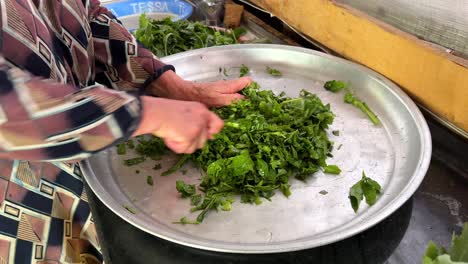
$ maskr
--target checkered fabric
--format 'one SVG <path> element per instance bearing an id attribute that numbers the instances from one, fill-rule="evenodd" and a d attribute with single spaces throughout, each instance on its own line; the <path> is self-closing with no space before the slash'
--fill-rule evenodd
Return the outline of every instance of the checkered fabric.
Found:
<path id="1" fill-rule="evenodd" d="M 65 162 L 84 158 L 129 137 L 137 127 L 141 108 L 138 97 L 131 95 L 138 93 L 152 74 L 166 67 L 150 52 L 139 44 L 111 13 L 96 0 L 0 0 L 0 7 L 0 263 L 34 263 L 47 264 L 70 263 L 101 263 L 102 259 L 78 165 L 69 165 Z"/>

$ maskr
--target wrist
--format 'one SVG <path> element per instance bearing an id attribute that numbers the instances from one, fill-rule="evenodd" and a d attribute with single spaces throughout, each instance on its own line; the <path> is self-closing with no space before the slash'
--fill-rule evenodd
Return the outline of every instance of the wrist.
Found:
<path id="1" fill-rule="evenodd" d="M 196 95 L 196 91 L 192 82 L 186 81 L 178 76 L 175 72 L 171 71 L 167 71 L 161 75 L 158 79 L 152 82 L 148 87 L 148 93 L 152 95 L 171 99 L 182 100 L 192 100 Z"/>
<path id="2" fill-rule="evenodd" d="M 137 136 L 146 134 L 150 134 L 159 129 L 161 125 L 161 118 L 160 113 L 156 113 L 159 106 L 158 98 L 147 96 L 140 96 L 141 104 L 142 109 L 141 114 L 140 122 L 137 128 L 131 136 Z"/>

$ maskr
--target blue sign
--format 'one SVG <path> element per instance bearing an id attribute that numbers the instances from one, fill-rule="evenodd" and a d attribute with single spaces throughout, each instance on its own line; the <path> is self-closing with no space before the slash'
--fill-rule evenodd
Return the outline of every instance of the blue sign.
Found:
<path id="1" fill-rule="evenodd" d="M 133 15 L 138 15 L 144 13 L 161 13 L 172 14 L 174 15 L 173 20 L 178 20 L 187 19 L 191 15 L 193 11 L 193 7 L 188 3 L 184 1 L 180 0 L 156 0 L 152 1 L 132 0 L 124 0 L 120 1 L 112 2 L 106 4 L 104 3 L 102 4 L 114 13 L 117 17 L 121 17 Z"/>

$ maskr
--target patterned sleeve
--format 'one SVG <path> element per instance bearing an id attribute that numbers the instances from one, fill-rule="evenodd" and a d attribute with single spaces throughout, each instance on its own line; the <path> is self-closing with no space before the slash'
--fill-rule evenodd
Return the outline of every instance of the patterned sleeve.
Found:
<path id="1" fill-rule="evenodd" d="M 131 135 L 139 123 L 140 103 L 136 98 L 125 93 L 111 90 L 99 85 L 92 86 L 81 90 L 69 85 L 56 83 L 50 80 L 35 77 L 7 62 L 0 54 L 0 159 L 49 160 L 47 161 L 58 160 L 62 161 L 82 159 Z"/>
<path id="2" fill-rule="evenodd" d="M 114 89 L 129 91 L 142 91 L 147 85 L 160 76 L 167 70 L 176 70 L 170 65 L 166 65 L 156 58 L 154 54 L 137 41 L 133 35 L 126 29 L 122 25 L 110 11 L 101 5 L 99 0 L 90 0 L 88 9 L 93 40 L 96 64 L 96 81 Z"/>

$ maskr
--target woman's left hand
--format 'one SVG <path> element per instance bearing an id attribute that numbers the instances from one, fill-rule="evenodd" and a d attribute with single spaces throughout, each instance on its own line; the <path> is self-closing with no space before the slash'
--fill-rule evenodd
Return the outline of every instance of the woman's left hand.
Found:
<path id="1" fill-rule="evenodd" d="M 234 101 L 243 99 L 245 97 L 237 92 L 240 91 L 251 83 L 251 79 L 247 77 L 240 78 L 235 80 L 222 81 L 199 83 L 184 80 L 171 71 L 167 71 L 156 81 L 151 84 L 148 88 L 151 95 L 177 100 L 194 101 L 200 102 L 210 107 L 219 107 L 228 105 Z"/>

